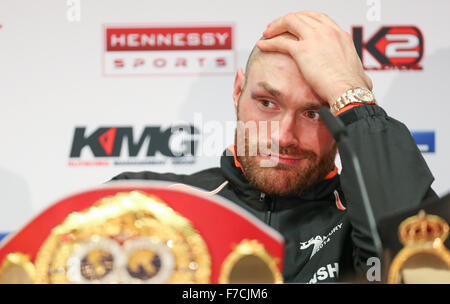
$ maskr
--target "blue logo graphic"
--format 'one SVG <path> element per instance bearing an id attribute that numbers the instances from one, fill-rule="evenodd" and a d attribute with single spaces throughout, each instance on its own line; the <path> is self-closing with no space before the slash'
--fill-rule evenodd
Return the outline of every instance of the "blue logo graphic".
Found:
<path id="1" fill-rule="evenodd" d="M 412 135 L 419 149 L 422 153 L 434 153 L 435 151 L 435 131 L 412 131 Z"/>

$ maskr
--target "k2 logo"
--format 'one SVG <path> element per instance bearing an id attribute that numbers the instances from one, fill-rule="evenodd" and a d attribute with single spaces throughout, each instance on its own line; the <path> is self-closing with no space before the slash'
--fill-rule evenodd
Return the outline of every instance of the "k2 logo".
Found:
<path id="1" fill-rule="evenodd" d="M 416 26 L 383 26 L 366 41 L 363 37 L 363 27 L 360 26 L 352 28 L 353 41 L 358 54 L 366 70 L 385 70 L 389 69 L 412 70 L 423 70 L 419 63 L 423 56 L 424 50 L 424 40 L 421 32 Z M 379 63 L 379 66 L 366 66 L 362 50 L 365 50 L 372 55 L 375 60 Z"/>

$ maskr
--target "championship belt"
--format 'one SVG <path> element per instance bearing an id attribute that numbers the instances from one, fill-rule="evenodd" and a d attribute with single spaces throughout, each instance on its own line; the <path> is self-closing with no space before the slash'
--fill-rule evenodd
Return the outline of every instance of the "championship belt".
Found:
<path id="1" fill-rule="evenodd" d="M 392 283 L 396 284 L 401 283 L 424 284 L 425 283 L 446 284 L 450 284 L 450 251 L 445 247 L 444 242 L 448 236 L 449 232 L 449 225 L 444 219 L 438 216 L 427 214 L 423 209 L 416 215 L 403 220 L 398 229 L 398 235 L 404 247 L 395 257 L 392 262 L 389 270 L 388 279 L 388 283 Z"/>
<path id="2" fill-rule="evenodd" d="M 282 283 L 282 271 L 284 240 L 280 234 L 237 205 L 221 197 L 202 195 L 203 191 L 196 188 L 195 192 L 170 188 L 166 182 L 142 182 L 118 181 L 76 194 L 63 199 L 50 206 L 14 235 L 7 237 L 0 245 L 0 283 Z"/>

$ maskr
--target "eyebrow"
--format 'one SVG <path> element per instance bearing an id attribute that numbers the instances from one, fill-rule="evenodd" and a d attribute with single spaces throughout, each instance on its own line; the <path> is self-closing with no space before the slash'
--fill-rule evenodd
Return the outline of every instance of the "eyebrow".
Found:
<path id="1" fill-rule="evenodd" d="M 307 110 L 318 110 L 323 106 L 327 106 L 324 104 L 312 102 L 308 102 L 306 103 L 301 107 Z"/>
<path id="2" fill-rule="evenodd" d="M 276 98 L 278 97 L 282 97 L 283 93 L 280 91 L 274 88 L 268 83 L 264 81 L 262 81 L 257 83 L 258 86 L 261 87 L 271 95 Z M 306 102 L 302 107 L 305 110 L 318 110 L 323 106 L 328 106 L 328 103 L 325 102 L 320 100 L 318 103 L 313 101 Z"/>
<path id="3" fill-rule="evenodd" d="M 261 87 L 265 90 L 271 95 L 274 97 L 279 97 L 283 95 L 280 91 L 274 88 L 269 84 L 267 82 L 262 81 L 257 83 L 257 85 Z"/>

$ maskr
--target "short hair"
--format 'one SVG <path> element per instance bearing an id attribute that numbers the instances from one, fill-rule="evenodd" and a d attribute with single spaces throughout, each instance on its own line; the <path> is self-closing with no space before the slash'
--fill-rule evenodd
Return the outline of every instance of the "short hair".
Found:
<path id="1" fill-rule="evenodd" d="M 254 60 L 258 57 L 259 57 L 262 52 L 255 44 L 248 58 L 245 69 L 246 78 L 250 70 L 250 68 Z M 265 37 L 262 37 L 257 41 L 261 40 L 265 40 Z"/>

